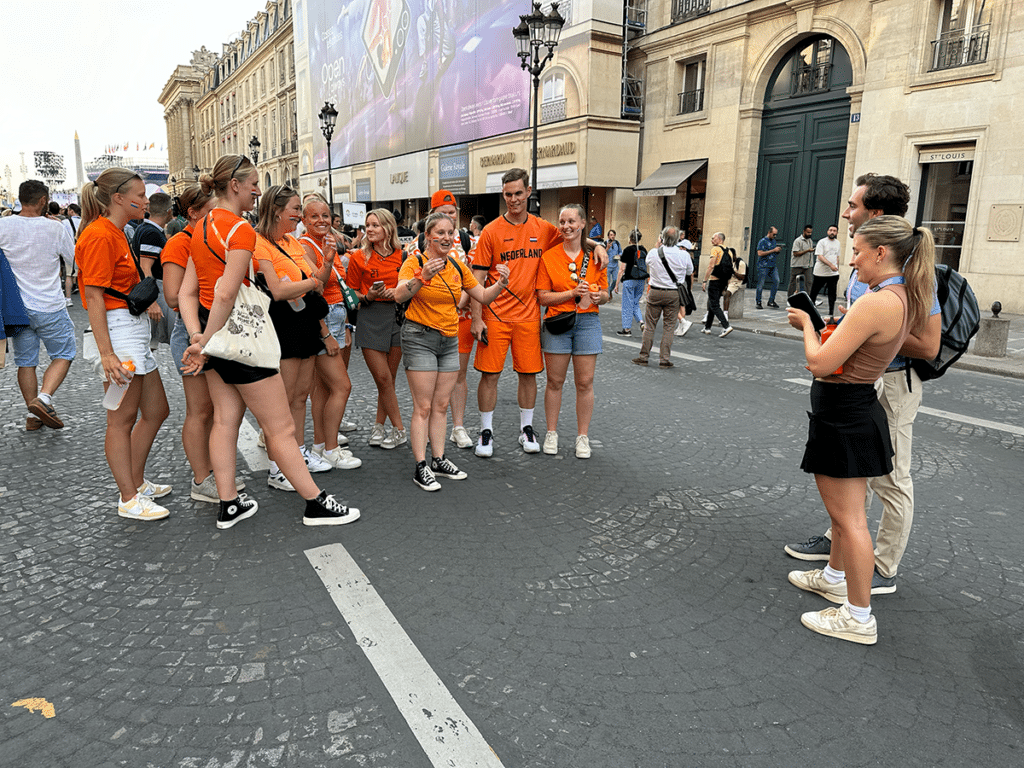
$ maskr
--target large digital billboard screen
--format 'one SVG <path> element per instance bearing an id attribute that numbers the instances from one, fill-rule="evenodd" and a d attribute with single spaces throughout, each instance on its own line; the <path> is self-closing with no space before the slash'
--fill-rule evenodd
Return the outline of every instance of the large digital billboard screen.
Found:
<path id="1" fill-rule="evenodd" d="M 530 78 L 521 68 L 511 30 L 519 23 L 519 16 L 530 12 L 529 0 L 347 0 L 306 0 L 306 37 L 313 104 L 317 110 L 328 100 L 340 111 L 332 144 L 332 165 L 336 168 L 520 130 L 529 126 Z M 326 169 L 326 149 L 321 148 L 314 159 L 315 170 Z"/>

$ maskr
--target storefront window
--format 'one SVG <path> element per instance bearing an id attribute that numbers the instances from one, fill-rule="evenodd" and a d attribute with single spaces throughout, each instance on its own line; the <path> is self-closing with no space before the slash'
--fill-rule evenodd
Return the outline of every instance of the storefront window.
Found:
<path id="1" fill-rule="evenodd" d="M 936 162 L 923 164 L 918 220 L 921 226 L 927 227 L 932 231 L 936 246 L 936 262 L 948 265 L 952 268 L 959 270 L 968 205 L 973 164 L 973 159 L 950 162 Z"/>
<path id="2" fill-rule="evenodd" d="M 668 209 L 665 225 L 679 226 L 681 237 L 684 233 L 694 246 L 693 254 L 696 267 L 699 254 L 711 246 L 702 242 L 703 238 L 704 217 L 707 180 L 707 166 L 704 166 L 690 177 L 671 198 L 665 198 Z"/>

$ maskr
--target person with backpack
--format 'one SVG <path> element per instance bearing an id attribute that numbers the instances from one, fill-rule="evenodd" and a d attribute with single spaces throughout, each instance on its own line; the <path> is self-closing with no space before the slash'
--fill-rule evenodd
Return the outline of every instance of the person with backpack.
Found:
<path id="1" fill-rule="evenodd" d="M 720 299 L 734 273 L 733 259 L 735 254 L 734 248 L 724 246 L 725 234 L 717 231 L 712 237 L 712 250 L 702 287 L 708 294 L 707 309 L 704 327 L 701 333 L 710 334 L 715 317 L 719 320 L 724 330 L 719 336 L 723 338 L 731 333 L 733 329 L 720 306 Z"/>
<path id="2" fill-rule="evenodd" d="M 866 506 L 870 507 L 871 495 L 877 494 L 883 507 L 876 538 L 875 570 L 871 581 L 871 595 L 890 594 L 896 592 L 896 574 L 909 540 L 914 511 L 914 488 L 910 472 L 913 430 L 913 424 L 922 399 L 921 377 L 912 369 L 910 357 L 931 360 L 938 354 L 941 341 L 941 308 L 935 296 L 929 318 L 922 331 L 912 331 L 876 385 L 878 398 L 886 415 L 894 453 L 892 472 L 869 479 Z M 848 222 L 851 237 L 869 220 L 884 215 L 904 216 L 908 210 L 910 189 L 896 177 L 866 174 L 856 179 L 856 186 L 842 215 Z M 795 558 L 807 561 L 822 561 L 830 559 L 832 528 L 823 535 L 815 536 L 802 543 L 786 545 L 785 552 Z M 847 298 L 850 306 L 868 291 L 868 285 L 858 282 L 858 271 L 853 271 L 847 290 Z"/>
<path id="3" fill-rule="evenodd" d="M 630 336 L 633 323 L 639 323 L 642 331 L 644 326 L 642 317 L 640 313 L 639 304 L 645 290 L 648 276 L 646 260 L 648 251 L 640 243 L 643 234 L 637 229 L 630 231 L 629 239 L 630 243 L 623 251 L 620 259 L 621 267 L 618 290 L 622 292 L 621 311 L 622 328 L 616 335 Z"/>

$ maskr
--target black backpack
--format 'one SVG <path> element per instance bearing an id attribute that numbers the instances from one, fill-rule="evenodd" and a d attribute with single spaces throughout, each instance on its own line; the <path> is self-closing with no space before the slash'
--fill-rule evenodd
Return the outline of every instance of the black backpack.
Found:
<path id="1" fill-rule="evenodd" d="M 938 378 L 967 351 L 971 338 L 978 333 L 980 326 L 980 310 L 975 295 L 964 277 L 947 265 L 936 265 L 936 290 L 942 318 L 941 343 L 939 352 L 934 360 L 911 359 L 911 365 L 922 381 Z"/>
<path id="2" fill-rule="evenodd" d="M 630 279 L 637 280 L 643 280 L 649 277 L 646 261 L 647 251 L 643 246 L 637 246 L 636 257 L 630 273 Z"/>
<path id="3" fill-rule="evenodd" d="M 729 247 L 721 246 L 722 250 L 722 255 L 718 263 L 712 270 L 712 277 L 721 282 L 726 282 L 731 279 L 735 271 L 733 261 L 735 257 L 735 250 Z"/>

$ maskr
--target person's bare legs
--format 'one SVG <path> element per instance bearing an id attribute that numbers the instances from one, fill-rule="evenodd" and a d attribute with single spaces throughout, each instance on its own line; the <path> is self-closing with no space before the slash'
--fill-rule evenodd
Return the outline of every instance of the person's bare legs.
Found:
<path id="1" fill-rule="evenodd" d="M 572 359 L 576 396 L 577 434 L 582 435 L 588 435 L 589 425 L 592 419 L 594 404 L 594 391 L 593 384 L 595 375 L 597 355 L 574 355 Z"/>
<path id="2" fill-rule="evenodd" d="M 137 488 L 143 484 L 145 466 L 158 430 L 169 414 L 169 408 L 159 371 L 154 370 L 148 374 L 134 378 L 141 378 L 142 390 L 139 405 L 140 417 L 132 429 L 131 438 L 131 455 L 133 479 Z"/>
<path id="3" fill-rule="evenodd" d="M 545 353 L 546 384 L 544 398 L 546 430 L 557 432 L 557 428 L 562 398 L 563 389 L 571 357 L 571 354 L 559 354 Z"/>
<path id="4" fill-rule="evenodd" d="M 459 353 L 460 368 L 457 375 L 451 398 L 451 407 L 453 423 L 453 427 L 464 427 L 465 413 L 468 397 L 468 366 L 471 353 Z"/>
<path id="5" fill-rule="evenodd" d="M 394 348 L 388 353 L 382 352 L 364 347 L 362 351 L 368 368 L 373 378 L 378 390 L 377 410 L 375 423 L 383 424 L 387 418 L 398 430 L 403 428 L 395 387 L 395 379 L 399 362 L 401 358 L 401 348 Z"/>
<path id="6" fill-rule="evenodd" d="M 430 406 L 429 425 L 429 438 L 433 457 L 439 458 L 445 455 L 445 443 L 447 424 L 447 413 L 451 399 L 451 395 L 458 377 L 458 371 L 437 373 Z"/>
<path id="7" fill-rule="evenodd" d="M 848 599 L 852 605 L 865 608 L 870 606 L 870 593 L 874 564 L 873 544 L 867 524 L 864 504 L 866 489 L 866 478 L 834 478 L 818 474 L 815 478 L 821 497 L 832 521 L 832 540 L 829 564 L 832 568 L 846 573 Z"/>
<path id="8" fill-rule="evenodd" d="M 195 376 L 187 375 L 182 377 L 182 381 L 186 403 L 186 412 L 182 428 L 182 445 L 193 474 L 194 482 L 200 484 L 212 470 L 210 451 L 210 434 L 213 426 L 214 410 L 207 383 L 206 373 Z"/>

